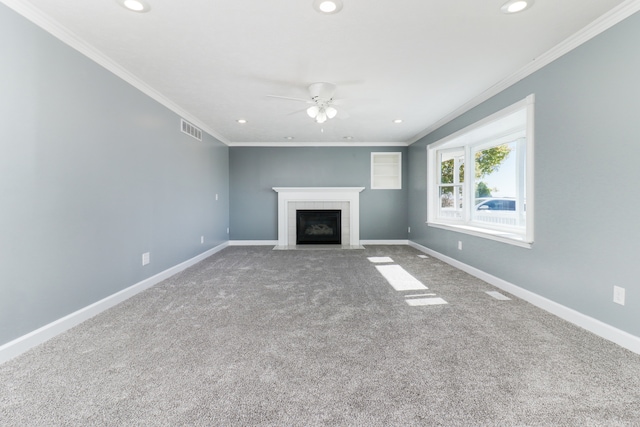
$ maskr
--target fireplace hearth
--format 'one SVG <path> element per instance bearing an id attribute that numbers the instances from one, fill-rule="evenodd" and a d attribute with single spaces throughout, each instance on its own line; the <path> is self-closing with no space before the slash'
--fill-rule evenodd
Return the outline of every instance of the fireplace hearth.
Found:
<path id="1" fill-rule="evenodd" d="M 341 230 L 341 210 L 296 210 L 296 244 L 341 244 L 342 231 Z"/>

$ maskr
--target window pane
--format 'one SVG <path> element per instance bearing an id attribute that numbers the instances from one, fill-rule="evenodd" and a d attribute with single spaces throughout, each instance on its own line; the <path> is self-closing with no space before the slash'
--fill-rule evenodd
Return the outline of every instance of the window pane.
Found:
<path id="1" fill-rule="evenodd" d="M 453 186 L 449 187 L 441 187 L 440 192 L 440 202 L 441 200 L 440 207 L 443 208 L 455 208 L 454 197 L 454 187 Z"/>
<path id="2" fill-rule="evenodd" d="M 462 190 L 462 186 L 444 186 L 440 188 L 440 216 L 444 218 L 449 218 L 460 219 L 462 216 L 462 209 L 463 203 Z"/>
<path id="3" fill-rule="evenodd" d="M 440 154 L 440 183 L 445 184 L 456 184 L 464 182 L 464 151 L 457 151 L 453 152 L 449 151 L 450 152 L 444 152 Z"/>
<path id="4" fill-rule="evenodd" d="M 452 184 L 454 177 L 454 162 L 453 158 L 447 159 L 445 160 L 443 155 L 443 159 L 441 163 L 441 177 L 440 182 L 444 184 Z"/>
<path id="5" fill-rule="evenodd" d="M 474 151 L 475 167 L 475 205 L 472 212 L 472 220 L 489 224 L 510 227 L 520 227 L 524 223 L 520 220 L 521 212 L 517 212 L 518 200 L 523 197 L 524 192 L 520 187 L 518 176 L 517 154 L 518 140 L 508 143 L 497 145 Z"/>

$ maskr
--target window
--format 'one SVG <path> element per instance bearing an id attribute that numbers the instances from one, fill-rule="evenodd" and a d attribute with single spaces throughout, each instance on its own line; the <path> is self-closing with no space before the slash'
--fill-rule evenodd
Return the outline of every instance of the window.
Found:
<path id="1" fill-rule="evenodd" d="M 533 118 L 534 96 L 530 95 L 525 99 L 450 136 L 428 146 L 428 225 L 449 229 L 527 247 L 533 242 Z"/>
<path id="2" fill-rule="evenodd" d="M 371 152 L 371 189 L 402 189 L 401 182 L 402 177 L 401 170 L 401 152 Z"/>

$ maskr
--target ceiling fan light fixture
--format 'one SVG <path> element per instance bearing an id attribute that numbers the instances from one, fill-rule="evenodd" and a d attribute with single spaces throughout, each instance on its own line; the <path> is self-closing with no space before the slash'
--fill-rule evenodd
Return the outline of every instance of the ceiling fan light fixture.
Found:
<path id="1" fill-rule="evenodd" d="M 323 14 L 334 14 L 339 12 L 343 8 L 342 0 L 314 0 L 313 5 L 314 9 L 319 12 Z"/>
<path id="2" fill-rule="evenodd" d="M 320 110 L 315 118 L 317 123 L 323 123 L 327 121 L 328 116 L 325 110 L 326 109 L 320 109 Z"/>
<path id="3" fill-rule="evenodd" d="M 311 106 L 306 110 L 307 114 L 310 118 L 316 118 L 316 117 L 321 109 L 317 106 Z"/>
<path id="4" fill-rule="evenodd" d="M 143 0 L 116 0 L 117 3 L 128 10 L 140 13 L 144 13 L 148 12 L 151 8 L 147 2 Z"/>
<path id="5" fill-rule="evenodd" d="M 534 1 L 532 0 L 510 0 L 501 7 L 501 11 L 506 14 L 511 14 L 520 12 L 525 10 L 529 8 L 533 5 Z"/>
<path id="6" fill-rule="evenodd" d="M 336 109 L 333 107 L 330 106 L 325 109 L 325 110 L 327 117 L 330 119 L 334 118 L 337 114 L 337 109 Z"/>
<path id="7" fill-rule="evenodd" d="M 334 12 L 337 8 L 336 4 L 334 2 L 330 1 L 325 1 L 321 3 L 320 3 L 319 7 L 322 12 L 329 13 Z"/>

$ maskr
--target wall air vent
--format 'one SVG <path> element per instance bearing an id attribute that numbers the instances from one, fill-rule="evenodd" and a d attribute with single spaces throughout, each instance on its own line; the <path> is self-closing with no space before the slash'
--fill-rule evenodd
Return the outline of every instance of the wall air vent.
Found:
<path id="1" fill-rule="evenodd" d="M 202 141 L 202 133 L 201 129 L 198 128 L 192 124 L 183 119 L 181 119 L 181 131 L 186 134 L 187 134 L 200 141 Z"/>

